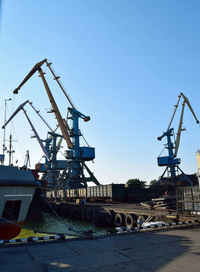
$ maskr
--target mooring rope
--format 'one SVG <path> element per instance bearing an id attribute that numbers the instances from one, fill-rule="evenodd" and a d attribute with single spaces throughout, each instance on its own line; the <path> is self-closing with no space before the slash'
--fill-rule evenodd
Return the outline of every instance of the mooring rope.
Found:
<path id="1" fill-rule="evenodd" d="M 53 213 L 58 219 L 61 223 L 62 223 L 67 227 L 68 231 L 70 231 L 74 232 L 74 234 L 70 233 L 62 232 L 63 233 L 55 232 L 43 231 L 35 229 L 29 228 L 14 222 L 10 220 L 6 219 L 2 217 L 0 217 L 0 221 L 1 220 L 5 222 L 19 227 L 23 229 L 30 230 L 28 231 L 32 231 L 35 233 L 48 234 L 65 235 L 71 236 L 82 237 L 85 235 L 91 234 L 90 235 L 90 236 L 93 235 L 94 232 L 90 230 L 86 231 L 80 230 L 80 231 L 75 229 L 64 221 L 58 214 L 52 206 L 50 202 L 48 201 L 46 197 L 44 197 L 44 198 L 46 202 L 49 206 Z"/>

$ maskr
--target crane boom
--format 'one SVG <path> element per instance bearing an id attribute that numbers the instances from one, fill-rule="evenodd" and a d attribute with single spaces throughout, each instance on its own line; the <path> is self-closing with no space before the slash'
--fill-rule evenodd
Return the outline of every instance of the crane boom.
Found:
<path id="1" fill-rule="evenodd" d="M 185 104 L 186 101 L 184 99 L 182 106 L 181 116 L 180 118 L 178 130 L 176 139 L 175 144 L 174 157 L 176 157 L 178 152 L 178 150 L 180 143 L 181 132 L 185 129 L 182 128 L 183 123 L 183 119 Z"/>
<path id="2" fill-rule="evenodd" d="M 26 101 L 19 106 L 7 121 L 2 127 L 2 129 L 5 129 L 6 125 L 12 120 L 19 111 L 23 109 L 24 106 L 28 103 L 29 103 L 29 100 Z"/>
<path id="3" fill-rule="evenodd" d="M 25 110 L 24 111 L 24 107 L 28 102 L 29 104 L 29 100 L 26 101 L 20 105 L 7 121 L 2 127 L 3 130 L 9 122 L 15 117 L 20 110 L 23 110 L 24 113 L 36 137 L 44 153 L 48 160 L 50 160 L 50 157 L 39 136 L 37 132 L 29 118 Z"/>
<path id="4" fill-rule="evenodd" d="M 50 161 L 50 157 L 40 138 L 32 123 L 27 114 L 25 110 L 24 109 L 23 107 L 22 109 L 33 131 L 40 145 L 40 146 L 48 160 L 49 161 Z"/>
<path id="5" fill-rule="evenodd" d="M 181 92 L 179 96 L 179 100 L 180 102 L 180 98 L 183 97 L 183 101 L 181 115 L 180 119 L 179 124 L 177 135 L 175 143 L 175 148 L 174 155 L 176 158 L 178 151 L 178 150 L 180 143 L 181 131 L 185 130 L 182 127 L 183 122 L 183 118 L 185 105 L 186 103 L 189 108 L 195 119 L 197 124 L 199 123 L 199 121 L 196 116 L 190 103 L 187 97 Z"/>
<path id="6" fill-rule="evenodd" d="M 181 98 L 181 93 L 178 97 L 178 100 L 176 106 L 175 104 L 175 108 L 171 119 L 168 127 L 167 130 L 169 130 L 171 126 L 173 120 L 177 109 Z"/>
<path id="7" fill-rule="evenodd" d="M 187 97 L 181 92 L 181 94 L 189 108 L 193 115 L 195 119 L 197 124 L 199 123 L 199 121 L 196 116 L 190 103 Z"/>
<path id="8" fill-rule="evenodd" d="M 43 61 L 37 63 L 28 74 L 20 84 L 13 92 L 15 94 L 17 94 L 19 90 L 31 77 L 36 71 L 38 71 L 42 79 L 43 83 L 51 104 L 57 120 L 61 130 L 64 138 L 67 143 L 69 149 L 73 148 L 73 144 L 68 133 L 68 129 L 69 129 L 64 122 L 56 103 L 48 85 L 48 84 L 44 76 L 44 74 L 41 68 L 41 66 L 48 60 L 44 59 Z"/>
<path id="9" fill-rule="evenodd" d="M 178 100 L 176 106 L 175 104 L 175 109 L 174 111 L 171 119 L 167 130 L 170 128 L 175 115 L 177 109 L 180 101 L 180 100 L 182 96 L 184 101 L 185 101 L 193 115 L 196 121 L 196 123 L 200 123 L 199 122 L 196 116 L 190 103 L 187 97 L 181 92 L 179 96 L 178 94 Z"/>
<path id="10" fill-rule="evenodd" d="M 48 96 L 57 120 L 59 125 L 62 132 L 62 134 L 67 143 L 68 147 L 68 148 L 72 149 L 73 147 L 73 145 L 71 141 L 70 137 L 68 133 L 68 128 L 65 124 L 59 110 L 51 92 L 46 80 L 44 76 L 44 74 L 41 68 L 37 70 L 38 71 L 41 77 L 46 90 Z"/>
<path id="11" fill-rule="evenodd" d="M 45 59 L 42 61 L 37 63 L 28 74 L 20 84 L 13 92 L 14 94 L 18 94 L 18 92 L 23 85 L 27 82 L 36 71 L 38 71 L 38 70 L 46 61 L 46 59 Z"/>

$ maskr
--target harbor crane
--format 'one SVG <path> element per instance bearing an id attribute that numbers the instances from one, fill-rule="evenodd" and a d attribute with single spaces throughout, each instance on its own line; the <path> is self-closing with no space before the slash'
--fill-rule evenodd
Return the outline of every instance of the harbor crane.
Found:
<path id="1" fill-rule="evenodd" d="M 86 122 L 90 120 L 90 117 L 83 114 L 76 109 L 69 96 L 64 89 L 62 85 L 59 80 L 59 77 L 55 75 L 50 63 L 45 59 L 36 64 L 20 84 L 12 93 L 17 94 L 23 85 L 38 71 L 41 78 L 50 102 L 57 121 L 61 131 L 62 136 L 67 143 L 68 149 L 65 155 L 66 160 L 62 163 L 62 167 L 58 166 L 59 162 L 56 157 L 57 151 L 57 147 L 56 143 L 57 137 L 61 136 L 53 132 L 49 132 L 51 139 L 48 138 L 46 141 L 46 149 L 47 153 L 51 153 L 50 162 L 46 160 L 46 165 L 48 170 L 48 174 L 53 171 L 54 174 L 61 169 L 63 170 L 61 175 L 54 175 L 54 186 L 65 188 L 70 188 L 87 187 L 87 182 L 93 182 L 97 185 L 101 185 L 100 184 L 86 164 L 86 161 L 93 161 L 95 157 L 95 148 L 88 146 L 80 146 L 80 137 L 83 136 L 80 131 L 79 126 L 79 119 L 81 118 Z M 47 82 L 43 71 L 41 67 L 45 63 L 49 69 L 68 101 L 71 107 L 68 107 L 69 115 L 71 115 L 67 118 L 72 120 L 72 127 L 70 128 L 67 122 L 67 120 L 63 119 Z M 85 172 L 88 172 L 86 177 Z M 53 167 L 51 166 L 53 161 Z"/>
<path id="2" fill-rule="evenodd" d="M 49 182 L 53 180 L 57 180 L 59 175 L 59 170 L 64 170 L 66 167 L 66 160 L 62 161 L 63 160 L 57 160 L 57 152 L 60 148 L 60 140 L 58 144 L 56 144 L 57 137 L 63 138 L 63 136 L 56 133 L 52 129 L 40 114 L 38 110 L 37 111 L 33 105 L 33 103 L 28 100 L 20 105 L 19 106 L 2 127 L 2 129 L 6 129 L 5 128 L 12 119 L 22 110 L 34 134 L 34 136 L 37 140 L 43 152 L 45 159 L 45 164 L 40 164 L 40 163 L 36 165 L 36 169 L 41 171 L 39 172 L 45 172 L 45 174 L 43 174 L 43 181 L 47 176 L 48 178 L 47 179 Z M 47 139 L 44 141 L 41 140 L 26 111 L 24 108 L 27 105 L 25 104 L 29 104 L 50 130 L 48 133 Z M 28 164 L 29 154 L 29 150 L 27 154 L 26 152 L 26 162 L 24 163 L 24 167 L 27 168 Z M 53 148 L 50 148 L 52 144 Z M 46 172 L 47 168 L 48 170 L 46 174 Z M 42 143 L 45 142 L 45 145 Z M 9 154 L 11 153 L 10 151 Z"/>
<path id="3" fill-rule="evenodd" d="M 181 132 L 185 130 L 186 129 L 182 127 L 183 123 L 183 119 L 185 106 L 186 104 L 195 118 L 197 125 L 199 122 L 187 97 L 181 92 L 178 98 L 177 105 L 176 103 L 175 108 L 169 124 L 167 130 L 161 136 L 157 138 L 160 142 L 165 136 L 167 139 L 167 143 L 166 147 L 168 150 L 168 156 L 159 157 L 157 158 L 158 166 L 166 166 L 166 167 L 162 175 L 159 180 L 160 181 L 162 180 L 167 170 L 171 177 L 171 181 L 172 185 L 175 185 L 176 174 L 179 169 L 181 173 L 182 173 L 185 180 L 189 182 L 192 187 L 192 183 L 191 181 L 187 176 L 181 169 L 179 166 L 180 162 L 181 164 L 181 159 L 177 157 L 179 146 L 180 144 Z M 180 101 L 182 97 L 183 99 L 182 107 L 177 134 L 175 141 L 175 147 L 172 141 L 171 137 L 174 136 L 174 128 L 171 128 L 171 126 Z"/>

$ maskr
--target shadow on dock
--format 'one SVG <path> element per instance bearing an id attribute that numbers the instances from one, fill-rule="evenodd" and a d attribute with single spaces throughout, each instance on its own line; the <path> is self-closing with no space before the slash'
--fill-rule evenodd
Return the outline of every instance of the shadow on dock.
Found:
<path id="1" fill-rule="evenodd" d="M 9 272 L 14 271 L 72 271 L 89 272 L 94 271 L 103 272 L 109 272 L 157 271 L 199 271 L 199 262 L 200 242 L 199 229 L 179 230 L 154 233 L 123 234 L 105 238 L 90 240 L 79 240 L 48 244 L 25 246 L 13 248 L 0 248 L 0 270 Z"/>

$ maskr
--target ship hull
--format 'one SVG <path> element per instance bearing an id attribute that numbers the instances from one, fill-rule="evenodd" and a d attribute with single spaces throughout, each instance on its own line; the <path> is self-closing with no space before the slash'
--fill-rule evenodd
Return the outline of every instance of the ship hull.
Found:
<path id="1" fill-rule="evenodd" d="M 13 238 L 19 235 L 21 231 L 22 227 L 24 223 L 25 222 L 14 222 L 12 223 L 17 223 L 17 225 L 12 224 L 8 223 L 1 223 L 0 226 L 0 240 L 8 240 Z"/>
<path id="2" fill-rule="evenodd" d="M 19 235 L 20 232 L 25 220 L 34 195 L 35 191 L 37 187 L 37 184 L 33 176 L 31 171 L 27 170 L 22 170 L 16 167 L 10 166 L 4 166 L 0 165 L 0 240 L 4 240 L 11 239 Z"/>

